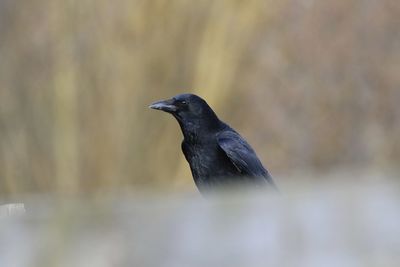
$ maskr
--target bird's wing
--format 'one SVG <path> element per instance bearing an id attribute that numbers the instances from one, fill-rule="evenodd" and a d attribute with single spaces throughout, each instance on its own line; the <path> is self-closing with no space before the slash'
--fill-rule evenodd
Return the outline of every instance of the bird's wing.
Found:
<path id="1" fill-rule="evenodd" d="M 238 170 L 242 173 L 246 175 L 253 176 L 262 176 L 272 181 L 272 179 L 269 174 L 267 170 L 265 169 L 254 151 L 246 141 L 236 132 L 229 130 L 221 132 L 217 136 L 217 141 L 219 145 L 226 154 L 230 160 Z"/>

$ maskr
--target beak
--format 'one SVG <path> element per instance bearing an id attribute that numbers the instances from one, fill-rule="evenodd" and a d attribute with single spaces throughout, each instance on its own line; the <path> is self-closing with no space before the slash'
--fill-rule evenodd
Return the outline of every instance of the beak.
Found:
<path id="1" fill-rule="evenodd" d="M 171 113 L 177 111 L 177 107 L 174 105 L 174 101 L 173 99 L 169 99 L 167 100 L 163 100 L 152 103 L 149 107 L 149 108 L 153 109 L 160 110 Z"/>

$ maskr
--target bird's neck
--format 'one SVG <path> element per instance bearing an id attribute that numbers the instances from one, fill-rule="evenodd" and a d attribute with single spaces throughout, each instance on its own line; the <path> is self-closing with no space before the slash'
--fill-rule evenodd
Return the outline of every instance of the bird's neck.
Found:
<path id="1" fill-rule="evenodd" d="M 198 143 L 207 142 L 207 139 L 215 133 L 220 130 L 223 124 L 216 116 L 212 120 L 209 118 L 206 120 L 197 120 L 189 122 L 183 123 L 179 122 L 185 141 L 194 144 Z"/>

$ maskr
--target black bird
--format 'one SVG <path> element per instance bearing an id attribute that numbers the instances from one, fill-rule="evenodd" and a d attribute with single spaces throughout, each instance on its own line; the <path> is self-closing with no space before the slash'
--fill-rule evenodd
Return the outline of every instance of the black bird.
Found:
<path id="1" fill-rule="evenodd" d="M 181 146 L 186 159 L 188 161 L 195 183 L 200 191 L 204 192 L 212 189 L 242 184 L 249 185 L 268 185 L 275 189 L 274 183 L 270 174 L 263 166 L 256 154 L 249 144 L 233 129 L 225 123 L 221 121 L 210 107 L 205 100 L 194 94 L 181 94 L 169 99 L 156 102 L 150 105 L 150 108 L 163 111 L 172 114 L 177 120 L 183 133 L 184 139 Z"/>

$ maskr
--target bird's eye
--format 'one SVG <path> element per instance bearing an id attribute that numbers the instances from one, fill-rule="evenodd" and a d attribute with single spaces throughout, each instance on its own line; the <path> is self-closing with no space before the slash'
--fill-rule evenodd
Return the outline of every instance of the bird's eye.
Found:
<path id="1" fill-rule="evenodd" d="M 186 105 L 188 103 L 186 101 L 182 101 L 180 102 L 182 105 Z"/>

